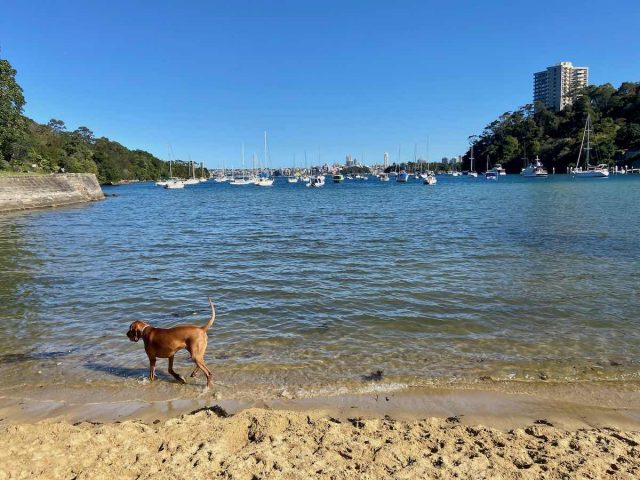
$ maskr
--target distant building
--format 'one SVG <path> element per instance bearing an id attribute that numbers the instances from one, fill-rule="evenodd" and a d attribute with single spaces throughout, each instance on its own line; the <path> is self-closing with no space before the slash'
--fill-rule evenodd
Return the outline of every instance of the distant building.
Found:
<path id="1" fill-rule="evenodd" d="M 388 152 L 384 152 L 384 159 L 383 164 L 385 170 L 388 166 L 389 155 Z"/>
<path id="2" fill-rule="evenodd" d="M 571 62 L 561 62 L 540 72 L 534 73 L 534 91 L 533 98 L 534 102 L 539 101 L 558 112 L 568 105 L 572 104 L 576 97 L 577 92 L 588 85 L 588 67 L 574 67 Z"/>
<path id="3" fill-rule="evenodd" d="M 351 155 L 347 155 L 346 158 L 346 166 L 349 167 L 354 165 L 354 163 Z"/>

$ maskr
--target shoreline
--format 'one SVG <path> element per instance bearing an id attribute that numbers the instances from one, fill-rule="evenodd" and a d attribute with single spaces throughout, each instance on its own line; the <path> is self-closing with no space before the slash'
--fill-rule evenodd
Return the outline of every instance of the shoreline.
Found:
<path id="1" fill-rule="evenodd" d="M 92 389 L 89 394 L 82 395 L 86 388 L 66 389 L 61 396 L 40 388 L 27 393 L 6 391 L 0 392 L 0 426 L 45 422 L 104 422 L 137 421 L 148 422 L 170 419 L 200 409 L 217 405 L 234 414 L 250 408 L 264 408 L 269 410 L 306 411 L 319 411 L 339 417 L 356 414 L 370 419 L 386 416 L 407 420 L 430 417 L 444 418 L 457 417 L 465 424 L 479 423 L 498 429 L 520 428 L 530 422 L 543 419 L 570 429 L 599 426 L 611 426 L 623 429 L 640 429 L 640 390 L 637 384 L 596 384 L 590 383 L 576 384 L 520 385 L 509 384 L 477 385 L 461 387 L 422 387 L 371 391 L 366 393 L 349 392 L 332 395 L 320 395 L 301 398 L 279 397 L 256 399 L 222 397 L 213 390 L 207 391 L 200 389 L 196 396 L 186 397 L 175 391 L 173 395 L 159 394 L 143 397 L 144 392 L 154 394 L 146 386 L 139 389 L 140 395 L 134 398 L 127 394 L 118 398 L 111 389 Z"/>

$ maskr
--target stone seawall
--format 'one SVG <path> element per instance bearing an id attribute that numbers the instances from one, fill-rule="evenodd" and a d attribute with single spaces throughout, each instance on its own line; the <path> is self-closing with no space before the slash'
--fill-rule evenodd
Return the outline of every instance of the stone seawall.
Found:
<path id="1" fill-rule="evenodd" d="M 0 176 L 0 213 L 11 211 L 62 206 L 104 199 L 104 195 L 94 174 L 55 174 L 50 175 Z"/>

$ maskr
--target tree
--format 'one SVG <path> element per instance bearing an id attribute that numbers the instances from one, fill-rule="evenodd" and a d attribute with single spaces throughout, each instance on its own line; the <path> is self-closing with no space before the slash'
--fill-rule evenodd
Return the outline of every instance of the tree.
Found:
<path id="1" fill-rule="evenodd" d="M 60 133 L 66 130 L 66 126 L 64 121 L 55 119 L 51 119 L 48 123 L 48 127 L 52 129 L 55 133 Z"/>
<path id="2" fill-rule="evenodd" d="M 5 160 L 10 163 L 13 158 L 13 144 L 25 134 L 25 124 L 22 113 L 25 102 L 22 89 L 15 80 L 16 71 L 7 60 L 0 59 L 0 158 Z"/>
<path id="3" fill-rule="evenodd" d="M 629 149 L 633 149 L 640 148 L 640 124 L 634 123 L 628 123 L 619 129 L 616 136 L 616 142 L 619 147 L 624 150 Z"/>

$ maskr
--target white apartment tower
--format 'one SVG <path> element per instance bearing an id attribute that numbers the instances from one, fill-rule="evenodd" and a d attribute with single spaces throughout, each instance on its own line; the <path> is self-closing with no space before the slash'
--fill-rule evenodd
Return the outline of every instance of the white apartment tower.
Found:
<path id="1" fill-rule="evenodd" d="M 384 152 L 383 163 L 384 168 L 386 169 L 388 166 L 388 162 L 389 156 L 388 152 Z"/>
<path id="2" fill-rule="evenodd" d="M 534 73 L 534 92 L 533 97 L 534 101 L 540 101 L 548 107 L 558 111 L 563 109 L 574 101 L 577 91 L 588 85 L 588 67 L 574 67 L 571 62 L 562 62 L 556 65 L 551 66 L 540 72 Z"/>

